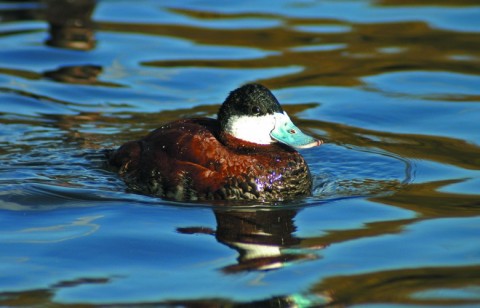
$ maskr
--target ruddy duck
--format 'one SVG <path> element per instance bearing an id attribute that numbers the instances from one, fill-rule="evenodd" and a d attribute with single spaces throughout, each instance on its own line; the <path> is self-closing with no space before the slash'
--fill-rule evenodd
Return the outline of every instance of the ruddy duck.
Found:
<path id="1" fill-rule="evenodd" d="M 119 168 L 119 173 L 131 189 L 138 192 L 176 200 L 240 200 L 279 201 L 311 193 L 312 181 L 308 166 L 302 156 L 293 148 L 307 148 L 321 145 L 322 141 L 306 135 L 294 125 L 273 94 L 265 87 L 259 84 L 247 84 L 231 92 L 220 108 L 217 119 L 203 118 L 184 119 L 171 122 L 153 131 L 141 140 L 128 142 L 108 154 L 109 165 Z"/>

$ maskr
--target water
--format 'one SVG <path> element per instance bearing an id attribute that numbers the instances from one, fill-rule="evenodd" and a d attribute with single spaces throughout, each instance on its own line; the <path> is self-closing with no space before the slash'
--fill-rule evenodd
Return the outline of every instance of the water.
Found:
<path id="1" fill-rule="evenodd" d="M 0 2 L 0 192 L 0 306 L 158 305 L 349 306 L 397 306 L 418 305 L 441 306 L 474 306 L 480 304 L 480 4 L 476 1 L 245 1 L 229 4 L 222 1 L 183 1 L 179 4 L 150 1 Z M 120 178 L 105 167 L 101 151 L 140 137 L 167 120 L 195 116 L 213 116 L 228 92 L 246 82 L 260 82 L 271 88 L 296 124 L 305 131 L 327 142 L 320 147 L 302 151 L 314 178 L 314 195 L 274 207 L 261 204 L 229 208 L 218 204 L 173 202 L 129 192 Z"/>

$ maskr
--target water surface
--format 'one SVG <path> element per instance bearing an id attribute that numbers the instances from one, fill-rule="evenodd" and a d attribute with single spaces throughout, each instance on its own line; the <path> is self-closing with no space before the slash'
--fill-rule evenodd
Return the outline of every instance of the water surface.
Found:
<path id="1" fill-rule="evenodd" d="M 472 306 L 480 304 L 480 6 L 477 1 L 292 1 L 264 2 L 184 1 L 180 4 L 151 1 L 51 1 L 39 2 L 0 2 L 0 251 L 0 306 L 152 305 L 205 306 L 350 306 L 391 305 Z M 314 176 L 314 195 L 286 203 L 233 207 L 220 204 L 171 202 L 130 192 L 118 175 L 105 167 L 102 150 L 142 136 L 167 121 L 194 116 L 215 117 L 218 107 L 230 91 L 246 82 L 259 82 L 270 87 L 298 127 L 327 142 L 320 147 L 302 151 Z"/>

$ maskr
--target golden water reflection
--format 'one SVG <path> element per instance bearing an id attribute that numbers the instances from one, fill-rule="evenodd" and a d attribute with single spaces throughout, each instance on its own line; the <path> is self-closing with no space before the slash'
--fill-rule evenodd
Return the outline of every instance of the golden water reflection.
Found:
<path id="1" fill-rule="evenodd" d="M 165 67 L 200 67 L 237 69 L 270 68 L 296 66 L 302 68 L 301 72 L 260 81 L 273 88 L 313 85 L 333 85 L 350 86 L 362 84 L 361 77 L 387 72 L 411 70 L 436 71 L 440 70 L 468 74 L 478 74 L 480 70 L 479 38 L 476 33 L 457 32 L 432 28 L 424 22 L 398 22 L 371 24 L 356 24 L 339 20 L 294 18 L 285 16 L 268 16 L 282 21 L 282 26 L 260 29 L 221 29 L 193 27 L 182 25 L 158 24 L 159 25 L 100 22 L 98 27 L 104 31 L 134 32 L 147 34 L 171 36 L 186 39 L 202 45 L 235 46 L 260 49 L 271 53 L 262 58 L 226 60 L 217 59 L 154 60 L 143 63 L 148 66 Z M 350 31 L 327 33 L 301 32 L 302 25 L 315 26 L 346 26 Z M 193 19 L 204 13 L 212 19 L 222 19 L 221 13 L 210 17 L 207 12 L 176 10 Z M 244 14 L 237 16 L 227 15 L 228 18 L 243 18 Z M 461 55 L 461 62 L 455 59 Z"/>
<path id="2" fill-rule="evenodd" d="M 480 285 L 480 266 L 460 266 L 458 267 L 438 267 L 384 271 L 366 274 L 331 277 L 326 279 L 312 287 L 310 291 L 314 294 L 330 293 L 332 298 L 331 306 L 337 305 L 346 306 L 354 304 L 373 304 L 377 303 L 388 304 L 417 305 L 442 305 L 478 304 L 480 300 L 478 297 L 465 298 L 452 296 L 426 296 L 422 296 L 423 292 L 432 291 L 459 290 Z"/>

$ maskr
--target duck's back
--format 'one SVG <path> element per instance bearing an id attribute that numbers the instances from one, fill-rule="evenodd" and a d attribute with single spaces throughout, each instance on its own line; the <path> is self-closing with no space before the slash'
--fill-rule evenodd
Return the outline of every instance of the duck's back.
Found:
<path id="1" fill-rule="evenodd" d="M 312 185 L 308 167 L 299 153 L 288 147 L 277 143 L 269 145 L 256 145 L 222 134 L 218 122 L 213 119 L 189 119 L 172 122 L 152 132 L 141 140 L 128 142 L 109 155 L 109 163 L 117 168 L 130 188 L 135 191 L 176 200 L 207 200 L 218 199 L 274 201 L 286 199 L 301 195 L 310 194 Z"/>

